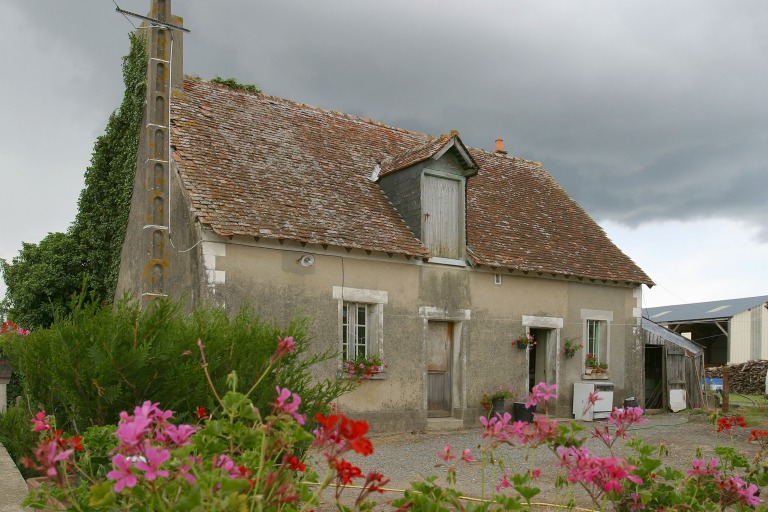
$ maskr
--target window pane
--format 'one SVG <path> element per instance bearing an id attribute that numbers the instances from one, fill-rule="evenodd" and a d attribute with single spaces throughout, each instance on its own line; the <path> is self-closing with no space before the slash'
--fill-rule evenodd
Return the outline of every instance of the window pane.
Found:
<path id="1" fill-rule="evenodd" d="M 348 305 L 345 303 L 343 306 L 343 312 L 342 329 L 343 327 L 342 339 L 343 359 L 348 360 L 353 358 L 349 341 L 349 334 L 348 311 Z"/>
<path id="2" fill-rule="evenodd" d="M 364 356 L 368 355 L 369 322 L 368 317 L 369 305 L 356 303 L 344 303 L 342 310 L 342 355 L 345 360 L 352 360 L 359 356 Z"/>
<path id="3" fill-rule="evenodd" d="M 592 320 L 587 320 L 588 334 L 588 343 L 587 347 L 588 353 L 593 354 L 599 361 L 600 357 L 600 343 L 599 328 L 598 321 Z"/>
<path id="4" fill-rule="evenodd" d="M 367 340 L 368 336 L 367 334 L 368 330 L 367 321 L 367 304 L 360 304 L 357 308 L 357 355 L 367 355 Z"/>

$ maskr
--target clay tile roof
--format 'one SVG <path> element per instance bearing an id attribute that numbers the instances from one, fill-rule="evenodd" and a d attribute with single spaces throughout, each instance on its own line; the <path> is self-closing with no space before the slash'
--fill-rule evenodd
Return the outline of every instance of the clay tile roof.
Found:
<path id="1" fill-rule="evenodd" d="M 190 199 L 195 218 L 219 235 L 239 235 L 283 239 L 428 258 L 429 254 L 376 183 L 369 178 L 378 163 L 382 172 L 394 172 L 436 155 L 453 140 L 466 153 L 477 173 L 467 179 L 467 241 L 473 261 L 480 265 L 605 280 L 653 284 L 649 277 L 613 244 L 599 226 L 565 192 L 539 164 L 462 146 L 456 131 L 436 137 L 397 128 L 347 114 L 325 110 L 267 95 L 234 90 L 194 78 L 185 78 L 182 93 L 175 93 L 172 102 L 172 156 Z"/>
<path id="2" fill-rule="evenodd" d="M 238 91 L 193 78 L 185 78 L 182 94 L 177 94 L 172 101 L 173 145 L 177 167 L 190 196 L 194 213 L 200 221 L 221 235 L 242 235 L 284 239 L 424 257 L 430 254 L 410 230 L 376 183 L 368 179 L 377 162 L 408 150 L 429 140 L 429 135 L 401 130 L 350 115 L 332 112 L 266 95 Z"/>
<path id="3" fill-rule="evenodd" d="M 609 239 L 603 230 L 557 183 L 552 176 L 537 163 L 471 148 L 470 150 L 480 169 L 477 175 L 468 180 L 467 201 L 467 241 L 475 263 L 487 266 L 533 272 L 653 285 L 653 281 Z"/>

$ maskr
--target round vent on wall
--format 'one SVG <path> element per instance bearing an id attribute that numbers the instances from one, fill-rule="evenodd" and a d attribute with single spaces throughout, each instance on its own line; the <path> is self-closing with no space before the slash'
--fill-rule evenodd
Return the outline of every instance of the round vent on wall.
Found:
<path id="1" fill-rule="evenodd" d="M 304 255 L 300 258 L 299 262 L 302 267 L 310 267 L 315 264 L 315 259 L 313 255 Z"/>

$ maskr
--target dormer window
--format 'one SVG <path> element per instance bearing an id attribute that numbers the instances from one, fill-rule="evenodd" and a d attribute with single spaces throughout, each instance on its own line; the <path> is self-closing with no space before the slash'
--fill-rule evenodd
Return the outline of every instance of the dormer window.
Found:
<path id="1" fill-rule="evenodd" d="M 377 182 L 414 234 L 430 252 L 430 262 L 457 265 L 465 265 L 466 239 L 466 180 L 477 173 L 477 166 L 469 151 L 460 140 L 457 132 L 452 131 L 404 153 L 384 160 L 375 168 L 371 178 Z"/>

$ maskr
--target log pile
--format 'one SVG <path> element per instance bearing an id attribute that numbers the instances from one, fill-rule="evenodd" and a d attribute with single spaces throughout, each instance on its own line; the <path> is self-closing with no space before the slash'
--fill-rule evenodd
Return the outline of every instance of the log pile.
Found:
<path id="1" fill-rule="evenodd" d="M 731 391 L 742 394 L 756 394 L 762 396 L 765 392 L 765 379 L 768 368 L 768 360 L 752 360 L 744 363 L 728 365 L 731 370 L 730 387 Z M 705 368 L 705 376 L 708 378 L 722 378 L 722 371 L 724 367 Z"/>

